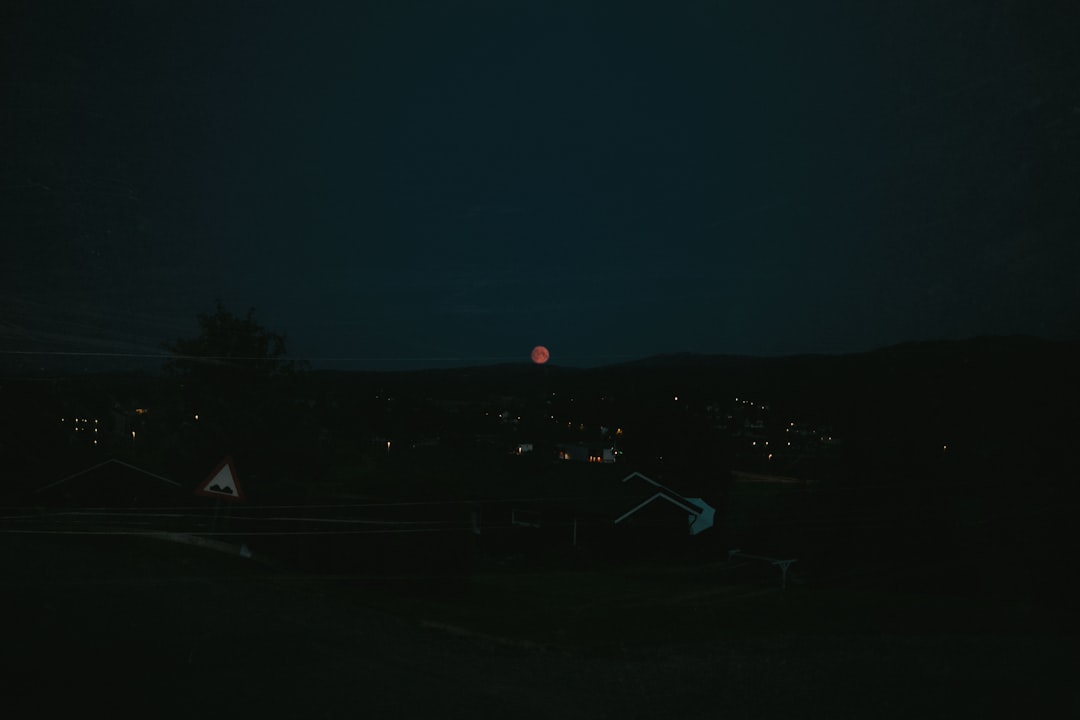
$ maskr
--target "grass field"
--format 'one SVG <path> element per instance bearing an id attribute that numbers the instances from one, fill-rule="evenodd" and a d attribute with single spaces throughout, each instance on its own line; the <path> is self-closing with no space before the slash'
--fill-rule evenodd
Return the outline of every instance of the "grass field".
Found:
<path id="1" fill-rule="evenodd" d="M 841 584 L 797 583 L 781 593 L 771 568 L 717 562 L 675 567 L 654 563 L 574 570 L 478 572 L 449 586 L 445 579 L 297 573 L 190 546 L 143 539 L 7 536 L 0 548 L 5 593 L 13 620 L 3 650 L 4 668 L 17 698 L 47 709 L 120 706 L 146 717 L 354 717 L 359 714 L 458 717 L 655 717 L 680 715 L 733 717 L 979 717 L 1000 711 L 1033 712 L 1080 706 L 1072 678 L 1074 631 L 1057 612 L 1005 599 L 903 589 L 927 586 L 903 575 L 864 577 Z"/>
<path id="2" fill-rule="evenodd" d="M 871 576 L 833 585 L 793 584 L 781 592 L 776 569 L 747 563 L 722 562 L 669 568 L 653 564 L 606 570 L 483 573 L 472 576 L 466 583 L 449 590 L 435 585 L 425 587 L 422 580 L 340 580 L 358 602 L 422 624 L 505 644 L 601 654 L 651 648 L 731 645 L 753 638 L 789 636 L 956 635 L 994 634 L 1054 636 L 1074 629 L 1074 621 L 1059 609 L 1019 599 L 926 591 L 926 576 L 950 571 L 943 566 Z"/>

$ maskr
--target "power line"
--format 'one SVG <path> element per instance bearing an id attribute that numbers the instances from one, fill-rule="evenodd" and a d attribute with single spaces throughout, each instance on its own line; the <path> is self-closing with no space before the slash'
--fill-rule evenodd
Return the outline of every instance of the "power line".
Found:
<path id="1" fill-rule="evenodd" d="M 169 353 L 142 353 L 120 352 L 83 351 L 31 350 L 0 350 L 0 355 L 79 357 L 106 357 L 152 359 L 236 361 L 262 361 L 355 362 L 507 362 L 520 361 L 524 364 L 528 362 L 528 354 L 489 356 L 304 356 L 300 357 L 292 356 L 273 357 L 261 356 L 248 356 L 180 355 Z M 630 355 L 587 355 L 577 354 L 559 356 L 565 359 L 582 359 L 625 360 L 637 357 Z"/>

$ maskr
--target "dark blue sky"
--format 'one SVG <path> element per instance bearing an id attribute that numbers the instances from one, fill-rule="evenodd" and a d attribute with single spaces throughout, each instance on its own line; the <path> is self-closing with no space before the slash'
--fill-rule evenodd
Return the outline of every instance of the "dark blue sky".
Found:
<path id="1" fill-rule="evenodd" d="M 155 353 L 161 342 L 195 332 L 195 315 L 219 298 L 239 312 L 253 305 L 264 325 L 288 333 L 290 353 L 324 367 L 397 368 L 526 360 L 533 344 L 546 344 L 559 364 L 588 365 L 675 351 L 763 354 L 857 351 L 901 341 L 1019 333 L 1075 339 L 1080 322 L 1080 48 L 1070 32 L 1080 18 L 1067 2 L 529 2 L 231 3 L 229 2 L 5 3 L 0 24 L 0 233 L 3 237 L 0 350 Z"/>

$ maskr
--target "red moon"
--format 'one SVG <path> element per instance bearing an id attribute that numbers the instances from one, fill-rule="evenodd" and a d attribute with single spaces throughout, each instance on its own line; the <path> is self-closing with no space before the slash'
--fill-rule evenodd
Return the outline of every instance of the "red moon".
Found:
<path id="1" fill-rule="evenodd" d="M 547 348 L 541 345 L 533 348 L 531 355 L 532 361 L 536 364 L 544 364 L 549 360 L 550 354 Z"/>

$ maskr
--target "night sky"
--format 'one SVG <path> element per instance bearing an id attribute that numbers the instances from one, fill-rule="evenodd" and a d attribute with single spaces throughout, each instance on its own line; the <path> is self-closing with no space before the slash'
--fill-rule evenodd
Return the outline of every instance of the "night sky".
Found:
<path id="1" fill-rule="evenodd" d="M 195 317 L 219 299 L 240 313 L 253 305 L 265 326 L 287 334 L 290 354 L 317 367 L 388 369 L 526 361 L 534 344 L 546 344 L 555 363 L 588 366 L 671 352 L 760 354 L 860 351 L 904 341 L 1016 333 L 1080 338 L 1080 14 L 1071 2 L 897 0 L 892 2 L 411 2 L 58 2 L 8 0 L 0 12 L 0 351 L 160 354 L 161 343 L 197 332 Z"/>

